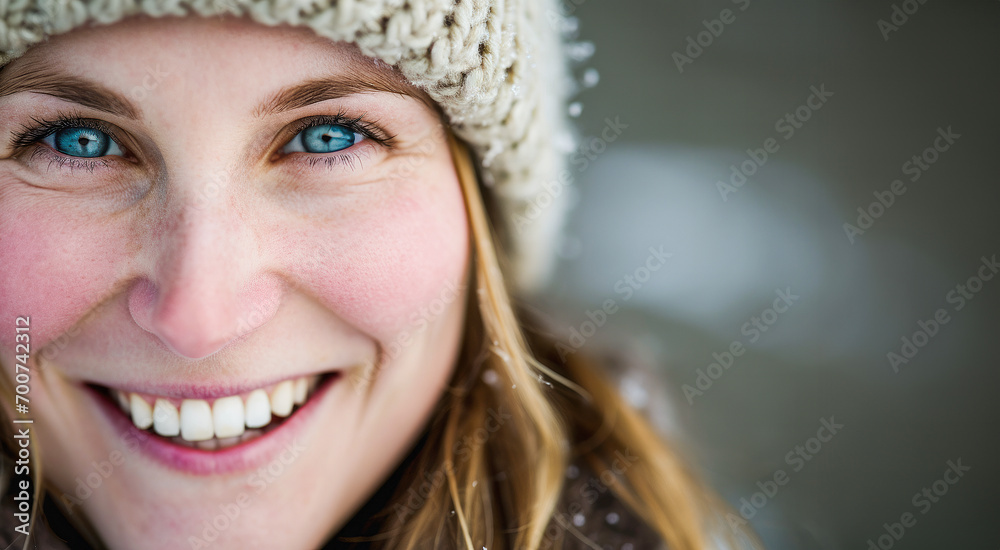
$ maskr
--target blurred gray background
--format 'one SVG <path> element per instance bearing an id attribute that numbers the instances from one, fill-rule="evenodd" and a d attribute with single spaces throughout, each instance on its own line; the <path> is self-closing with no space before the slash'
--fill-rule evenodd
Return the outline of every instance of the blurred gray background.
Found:
<path id="1" fill-rule="evenodd" d="M 1000 254 L 997 177 L 1000 76 L 1000 3 L 985 1 L 768 2 L 763 0 L 659 1 L 562 0 L 563 12 L 579 20 L 578 40 L 594 43 L 595 54 L 579 63 L 574 74 L 587 83 L 576 97 L 581 143 L 573 165 L 577 198 L 558 276 L 541 307 L 561 311 L 560 326 L 580 331 L 607 299 L 620 308 L 583 344 L 583 350 L 613 340 L 659 371 L 670 402 L 666 428 L 717 490 L 756 529 L 769 549 L 884 549 L 997 548 L 998 380 L 1000 280 L 978 280 L 983 260 Z M 907 189 L 886 208 L 869 206 L 896 181 Z M 859 207 L 879 216 L 850 240 L 843 224 L 858 225 Z M 652 246 L 671 254 L 659 270 L 643 272 Z M 747 349 L 726 368 L 710 366 L 734 344 Z M 742 164 L 753 172 L 740 187 L 724 188 Z M 766 162 L 753 162 L 746 149 L 760 149 L 773 138 Z M 799 296 L 771 313 L 779 290 Z M 642 401 L 651 387 L 634 383 L 630 390 Z M 828 92 L 824 102 L 809 98 L 814 88 Z M 941 308 L 948 322 L 927 325 Z M 913 356 L 893 367 L 889 354 Z M 831 437 L 823 422 L 843 425 Z M 922 346 L 905 347 L 904 336 Z"/>

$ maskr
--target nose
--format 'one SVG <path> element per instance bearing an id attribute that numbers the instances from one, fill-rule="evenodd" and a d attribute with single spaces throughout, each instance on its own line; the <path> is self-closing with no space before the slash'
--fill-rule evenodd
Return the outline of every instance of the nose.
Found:
<path id="1" fill-rule="evenodd" d="M 186 358 L 199 359 L 216 353 L 237 339 L 259 328 L 272 318 L 281 301 L 282 281 L 268 275 L 263 267 L 253 230 L 233 203 L 232 195 L 224 192 L 209 200 L 196 193 L 189 199 L 171 198 L 164 211 L 169 212 L 146 226 L 153 228 L 144 241 L 149 253 L 144 256 L 150 259 L 145 274 L 129 289 L 128 304 L 131 315 L 138 325 L 155 336 L 172 351 Z"/>

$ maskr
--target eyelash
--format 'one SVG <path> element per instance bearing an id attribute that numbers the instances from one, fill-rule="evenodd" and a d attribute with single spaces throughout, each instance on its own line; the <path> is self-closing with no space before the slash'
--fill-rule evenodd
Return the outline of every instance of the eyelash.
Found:
<path id="1" fill-rule="evenodd" d="M 13 136 L 11 144 L 14 149 L 23 149 L 36 144 L 56 131 L 67 128 L 80 127 L 97 130 L 105 133 L 121 147 L 117 132 L 111 125 L 99 120 L 87 119 L 75 114 L 50 120 L 31 117 L 35 125 L 23 124 L 20 131 Z M 108 167 L 108 161 L 104 159 L 88 159 L 58 154 L 49 156 L 51 161 L 62 167 L 67 166 L 71 169 L 82 169 L 92 172 L 98 167 Z M 36 154 L 42 150 L 36 149 Z"/>
<path id="2" fill-rule="evenodd" d="M 289 131 L 290 139 L 307 128 L 318 125 L 339 125 L 370 139 L 383 146 L 392 147 L 396 137 L 388 133 L 375 123 L 365 119 L 364 115 L 351 118 L 341 111 L 334 115 L 319 115 L 307 117 L 295 122 Z"/>
<path id="3" fill-rule="evenodd" d="M 76 127 L 82 127 L 97 130 L 105 133 L 118 142 L 115 129 L 110 125 L 98 120 L 88 119 L 74 115 L 48 120 L 41 119 L 31 116 L 34 125 L 27 124 L 22 125 L 21 132 L 14 136 L 11 143 L 14 148 L 21 148 L 31 146 L 51 134 L 62 129 Z"/>
<path id="4" fill-rule="evenodd" d="M 14 149 L 24 149 L 35 145 L 53 133 L 62 129 L 83 127 L 103 132 L 116 142 L 128 154 L 127 149 L 123 146 L 116 130 L 112 125 L 96 119 L 90 119 L 75 114 L 47 120 L 31 116 L 32 124 L 23 124 L 20 131 L 13 136 L 11 144 Z M 372 122 L 364 119 L 364 116 L 350 117 L 341 111 L 333 115 L 319 115 L 307 117 L 296 122 L 289 129 L 289 140 L 293 138 L 300 132 L 312 126 L 327 124 L 342 126 L 380 145 L 392 149 L 396 137 Z M 323 162 L 329 169 L 339 164 L 345 165 L 353 169 L 356 161 L 360 164 L 363 158 L 356 152 L 346 153 L 338 150 L 325 156 L 315 153 L 309 153 L 308 163 L 311 167 Z M 68 165 L 70 169 L 81 168 L 92 172 L 98 166 L 108 166 L 108 161 L 101 159 L 87 159 L 65 155 L 57 152 L 57 156 L 52 156 L 52 161 L 62 166 Z"/>
<path id="5" fill-rule="evenodd" d="M 395 136 L 388 133 L 375 123 L 364 119 L 364 115 L 355 117 L 349 117 L 342 110 L 334 115 L 319 115 L 307 117 L 295 122 L 288 130 L 289 141 L 302 131 L 310 127 L 320 125 L 338 125 L 362 135 L 365 139 L 369 139 L 389 149 L 393 148 L 395 141 Z M 348 152 L 341 150 L 324 155 L 315 153 L 306 153 L 306 161 L 311 168 L 321 163 L 329 169 L 339 165 L 354 169 L 356 164 L 363 165 L 363 157 L 357 150 Z"/>

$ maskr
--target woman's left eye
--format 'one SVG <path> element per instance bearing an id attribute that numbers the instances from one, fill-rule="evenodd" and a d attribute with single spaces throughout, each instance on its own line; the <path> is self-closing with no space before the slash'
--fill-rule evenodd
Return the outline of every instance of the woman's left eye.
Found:
<path id="1" fill-rule="evenodd" d="M 125 156 L 118 144 L 106 133 L 98 129 L 80 126 L 59 128 L 40 141 L 67 156 L 83 158 L 93 158 L 111 155 L 116 156 Z"/>
<path id="2" fill-rule="evenodd" d="M 329 124 L 320 124 L 306 128 L 294 136 L 282 150 L 283 153 L 301 152 L 314 153 L 330 153 L 346 149 L 363 140 L 364 136 L 343 125 Z"/>

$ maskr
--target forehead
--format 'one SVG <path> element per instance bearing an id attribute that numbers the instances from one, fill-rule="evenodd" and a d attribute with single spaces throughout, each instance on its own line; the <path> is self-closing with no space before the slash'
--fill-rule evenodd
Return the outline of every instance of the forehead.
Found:
<path id="1" fill-rule="evenodd" d="M 396 69 L 381 61 L 363 55 L 356 45 L 329 40 L 304 27 L 262 25 L 245 18 L 192 16 L 151 18 L 147 16 L 135 16 L 113 24 L 80 28 L 54 37 L 29 49 L 24 55 L 0 69 L 0 97 L 10 93 L 13 84 L 45 77 L 71 76 L 90 79 L 118 89 L 148 85 L 151 79 L 172 75 L 183 80 L 186 88 L 194 90 L 211 86 L 217 89 L 221 81 L 230 92 L 248 93 L 272 90 L 280 86 L 323 76 L 338 76 L 342 81 L 373 85 L 377 89 L 408 95 L 434 107 L 426 93 L 409 83 Z"/>

